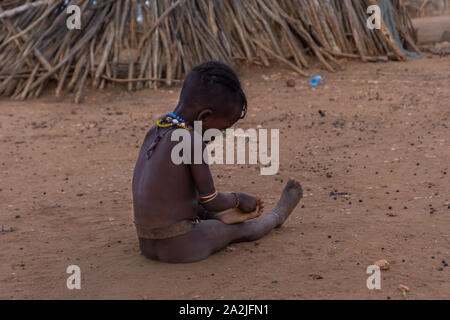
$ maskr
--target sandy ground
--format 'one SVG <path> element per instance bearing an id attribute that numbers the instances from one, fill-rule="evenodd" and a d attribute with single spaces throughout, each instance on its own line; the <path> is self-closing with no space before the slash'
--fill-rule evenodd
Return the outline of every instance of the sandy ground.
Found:
<path id="1" fill-rule="evenodd" d="M 396 287 L 402 283 L 411 288 L 408 299 L 450 299 L 450 267 L 443 266 L 450 261 L 450 129 L 450 57 L 375 64 L 347 63 L 346 70 L 332 74 L 317 66 L 312 68 L 311 74 L 321 74 L 325 80 L 320 88 L 310 89 L 306 79 L 298 77 L 281 67 L 270 68 L 243 67 L 241 73 L 250 104 L 249 116 L 237 126 L 244 128 L 281 128 L 280 154 L 281 168 L 277 176 L 260 176 L 258 166 L 215 166 L 212 168 L 219 191 L 241 191 L 263 196 L 271 209 L 288 177 L 293 175 L 303 183 L 305 198 L 283 227 L 257 242 L 235 244 L 201 262 L 185 265 L 166 264 L 147 260 L 140 254 L 132 221 L 131 177 L 139 146 L 147 130 L 163 112 L 171 111 L 177 101 L 179 88 L 131 93 L 123 90 L 109 89 L 103 92 L 89 92 L 83 104 L 74 105 L 70 96 L 59 101 L 50 92 L 40 100 L 21 102 L 0 99 L 0 224 L 6 232 L 0 232 L 0 299 L 100 299 L 104 298 L 155 299 L 402 299 Z M 381 290 L 368 290 L 366 268 L 381 258 L 390 261 L 390 270 L 382 271 Z M 82 275 L 82 290 L 68 290 L 66 268 L 72 264 L 80 266 Z M 296 79 L 296 88 L 288 88 L 285 81 L 290 78 Z M 348 195 L 329 195 L 337 191 Z"/>

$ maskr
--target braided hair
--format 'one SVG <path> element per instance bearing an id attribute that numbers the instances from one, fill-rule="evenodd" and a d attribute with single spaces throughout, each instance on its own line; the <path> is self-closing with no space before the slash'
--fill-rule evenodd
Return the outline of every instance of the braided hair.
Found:
<path id="1" fill-rule="evenodd" d="M 231 93 L 235 95 L 240 99 L 242 108 L 242 112 L 240 118 L 241 120 L 246 116 L 247 112 L 247 100 L 246 96 L 241 87 L 241 84 L 234 70 L 226 64 L 221 62 L 215 61 L 209 61 L 201 64 L 197 66 L 191 71 L 199 75 L 202 83 L 207 87 L 211 85 L 218 84 L 222 85 L 227 88 L 228 88 Z"/>

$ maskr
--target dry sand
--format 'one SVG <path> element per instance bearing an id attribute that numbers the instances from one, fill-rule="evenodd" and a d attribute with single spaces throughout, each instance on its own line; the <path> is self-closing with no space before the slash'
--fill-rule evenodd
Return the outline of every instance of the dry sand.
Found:
<path id="1" fill-rule="evenodd" d="M 281 67 L 270 68 L 244 67 L 241 72 L 250 105 L 248 117 L 237 126 L 246 127 L 281 128 L 280 154 L 281 168 L 278 176 L 260 177 L 258 166 L 215 166 L 211 168 L 219 191 L 241 191 L 265 197 L 268 210 L 274 205 L 287 178 L 292 175 L 303 183 L 305 198 L 283 227 L 257 242 L 235 244 L 199 263 L 183 265 L 166 264 L 147 260 L 140 254 L 132 221 L 131 177 L 139 147 L 147 130 L 163 112 L 171 111 L 176 104 L 179 88 L 131 93 L 115 89 L 89 92 L 83 104 L 74 105 L 70 96 L 58 101 L 51 92 L 39 100 L 20 102 L 0 99 L 0 225 L 13 232 L 0 232 L 0 299 L 101 299 L 105 298 L 144 299 L 336 299 L 401 299 L 398 284 L 409 286 L 408 299 L 448 299 L 450 295 L 450 270 L 442 261 L 450 262 L 450 57 L 409 61 L 405 63 L 365 64 L 358 62 L 346 63 L 346 70 L 332 74 L 315 66 L 310 73 L 324 76 L 324 84 L 316 89 L 309 88 L 307 79 L 298 77 Z M 382 271 L 381 290 L 368 291 L 366 267 L 383 258 L 389 262 L 390 270 Z M 82 274 L 82 290 L 66 289 L 66 267 L 73 264 L 80 266 Z M 286 87 L 288 78 L 296 79 L 296 87 Z M 331 195 L 335 191 L 349 194 Z"/>

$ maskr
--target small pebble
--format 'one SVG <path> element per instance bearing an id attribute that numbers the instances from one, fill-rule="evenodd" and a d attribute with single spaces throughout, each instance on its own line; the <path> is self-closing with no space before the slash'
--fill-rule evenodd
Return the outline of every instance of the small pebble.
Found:
<path id="1" fill-rule="evenodd" d="M 390 266 L 389 262 L 388 261 L 383 259 L 383 260 L 376 261 L 374 264 L 380 268 L 382 270 L 389 270 Z"/>
<path id="2" fill-rule="evenodd" d="M 410 288 L 402 284 L 400 284 L 397 289 L 400 291 L 410 292 Z"/>
<path id="3" fill-rule="evenodd" d="M 288 82 L 286 83 L 288 87 L 295 87 L 296 83 L 294 79 L 290 79 L 286 81 Z"/>

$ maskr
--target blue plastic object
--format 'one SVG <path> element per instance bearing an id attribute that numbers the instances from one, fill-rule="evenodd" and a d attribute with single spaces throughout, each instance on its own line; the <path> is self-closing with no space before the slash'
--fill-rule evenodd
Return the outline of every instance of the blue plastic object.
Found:
<path id="1" fill-rule="evenodd" d="M 323 80 L 321 76 L 318 75 L 313 77 L 310 80 L 310 85 L 313 87 L 317 87 L 317 86 L 321 85 Z"/>

